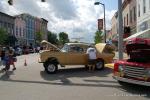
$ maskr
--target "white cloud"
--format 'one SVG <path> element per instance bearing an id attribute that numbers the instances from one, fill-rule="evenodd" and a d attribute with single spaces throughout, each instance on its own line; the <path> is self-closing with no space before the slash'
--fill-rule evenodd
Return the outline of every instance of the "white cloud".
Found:
<path id="1" fill-rule="evenodd" d="M 100 6 L 94 6 L 94 1 L 96 0 L 62 0 L 64 1 L 56 0 L 47 0 L 47 2 L 43 3 L 39 2 L 42 0 L 14 0 L 14 4 L 13 6 L 9 6 L 7 2 L 7 0 L 1 0 L 0 3 L 0 11 L 7 13 L 7 14 L 14 15 L 22 13 L 28 13 L 33 15 L 34 16 L 42 17 L 48 20 L 49 21 L 48 25 L 48 29 L 53 32 L 58 33 L 63 31 L 68 33 L 70 38 L 70 39 L 76 37 L 83 37 L 82 41 L 89 42 L 93 42 L 94 33 L 97 29 L 97 19 L 99 18 L 103 18 L 103 8 Z M 110 22 L 112 17 L 116 10 L 108 11 L 106 7 L 106 23 L 107 29 L 110 29 L 111 26 Z"/>

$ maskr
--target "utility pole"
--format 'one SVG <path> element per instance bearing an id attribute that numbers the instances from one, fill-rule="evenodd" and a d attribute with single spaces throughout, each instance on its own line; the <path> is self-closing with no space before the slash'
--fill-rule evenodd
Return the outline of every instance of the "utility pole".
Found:
<path id="1" fill-rule="evenodd" d="M 119 57 L 119 60 L 123 59 L 123 25 L 122 12 L 122 0 L 118 0 L 118 30 L 119 34 L 118 43 Z"/>

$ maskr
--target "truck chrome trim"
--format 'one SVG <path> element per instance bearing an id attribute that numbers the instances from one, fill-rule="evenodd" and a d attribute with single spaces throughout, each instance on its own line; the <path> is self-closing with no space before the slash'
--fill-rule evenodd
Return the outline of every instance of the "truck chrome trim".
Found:
<path id="1" fill-rule="evenodd" d="M 135 80 L 131 79 L 124 78 L 116 76 L 113 76 L 113 78 L 119 81 L 126 82 L 126 83 L 130 83 L 140 85 L 146 86 L 150 86 L 150 82 L 142 81 Z"/>

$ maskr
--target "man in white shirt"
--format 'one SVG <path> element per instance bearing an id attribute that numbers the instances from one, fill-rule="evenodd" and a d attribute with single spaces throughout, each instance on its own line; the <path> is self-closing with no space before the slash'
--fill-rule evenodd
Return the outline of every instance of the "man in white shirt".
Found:
<path id="1" fill-rule="evenodd" d="M 86 54 L 88 54 L 89 58 L 89 66 L 88 64 L 89 68 L 89 71 L 94 70 L 95 70 L 96 58 L 97 60 L 96 53 L 96 49 L 94 48 L 90 45 L 88 49 L 87 50 Z"/>

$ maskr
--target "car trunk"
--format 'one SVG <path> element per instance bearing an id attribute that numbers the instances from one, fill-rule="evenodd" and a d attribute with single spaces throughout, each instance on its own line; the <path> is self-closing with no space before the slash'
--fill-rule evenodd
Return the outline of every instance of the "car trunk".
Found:
<path id="1" fill-rule="evenodd" d="M 130 62 L 150 62 L 150 39 L 146 39 L 136 38 L 134 39 L 133 39 L 127 42 L 126 48 L 127 52 L 127 53 L 130 57 L 131 58 L 127 60 Z"/>

